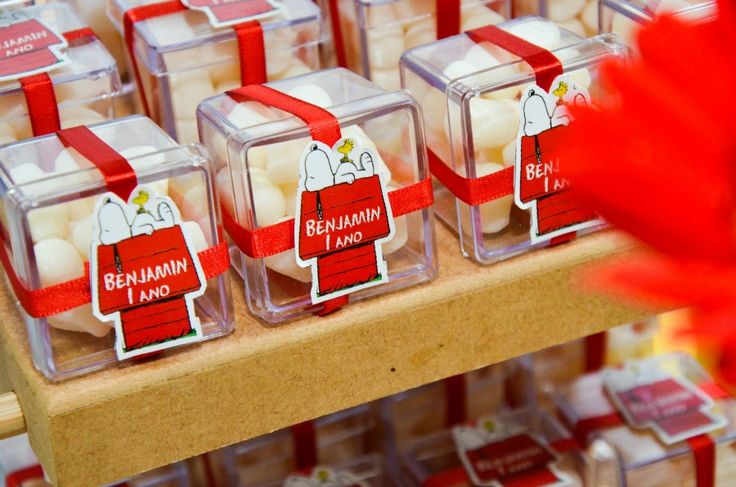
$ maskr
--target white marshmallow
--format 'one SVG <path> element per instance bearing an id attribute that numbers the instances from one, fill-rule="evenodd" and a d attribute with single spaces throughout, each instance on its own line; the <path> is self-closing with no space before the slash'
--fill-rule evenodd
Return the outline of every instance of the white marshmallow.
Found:
<path id="1" fill-rule="evenodd" d="M 90 245 L 93 235 L 94 216 L 91 215 L 76 222 L 70 223 L 69 228 L 70 241 L 85 261 L 89 260 Z"/>
<path id="2" fill-rule="evenodd" d="M 114 328 L 109 324 L 103 323 L 96 319 L 92 313 L 91 304 L 86 304 L 68 311 L 51 316 L 47 320 L 50 326 L 58 329 L 75 332 L 85 332 L 97 337 L 102 337 L 108 334 Z"/>
<path id="3" fill-rule="evenodd" d="M 514 165 L 515 163 L 516 140 L 512 140 L 503 148 L 502 152 L 502 156 L 504 165 L 509 166 Z"/>
<path id="4" fill-rule="evenodd" d="M 51 238 L 40 241 L 34 245 L 34 253 L 39 276 L 41 282 L 41 286 L 45 287 L 61 283 L 84 275 L 84 263 L 82 259 L 74 246 L 65 240 L 55 238 Z"/>
<path id="5" fill-rule="evenodd" d="M 208 72 L 206 69 L 193 69 L 179 73 L 171 73 L 168 78 L 169 86 L 172 98 L 171 102 L 175 118 L 182 120 L 192 120 L 196 118 L 196 110 L 198 105 L 202 100 L 214 96 L 216 93 Z"/>
<path id="6" fill-rule="evenodd" d="M 231 182 L 230 173 L 227 168 L 221 168 L 216 175 L 216 183 L 220 200 L 224 210 L 226 210 L 231 216 L 235 217 L 233 192 Z"/>
<path id="7" fill-rule="evenodd" d="M 208 246 L 203 230 L 197 222 L 193 221 L 184 221 L 182 224 L 182 228 L 188 237 L 195 252 L 200 252 L 206 250 Z"/>
<path id="8" fill-rule="evenodd" d="M 505 20 L 503 16 L 496 12 L 481 4 L 476 5 L 478 6 L 466 8 L 462 10 L 462 15 L 461 30 L 465 31 L 474 29 L 489 25 L 495 25 Z"/>
<path id="9" fill-rule="evenodd" d="M 49 239 L 66 239 L 69 219 L 67 205 L 63 204 L 58 204 L 49 207 L 34 209 L 28 213 L 28 220 L 31 236 L 34 243 L 40 242 Z"/>
<path id="10" fill-rule="evenodd" d="M 538 20 L 529 20 L 510 26 L 506 29 L 513 34 L 539 46 L 549 50 L 553 50 L 559 46 L 561 41 L 561 34 L 559 28 L 551 22 Z"/>
<path id="11" fill-rule="evenodd" d="M 394 224 L 395 230 L 394 235 L 389 241 L 382 244 L 382 250 L 384 255 L 388 255 L 394 253 L 405 245 L 408 239 L 408 232 L 406 216 L 402 216 L 394 219 Z"/>
<path id="12" fill-rule="evenodd" d="M 405 49 L 408 50 L 418 46 L 430 43 L 436 41 L 437 37 L 436 15 L 432 14 L 431 16 L 418 19 L 407 24 L 407 27 L 404 38 Z"/>
<path id="13" fill-rule="evenodd" d="M 179 209 L 180 209 L 182 220 L 193 220 L 197 221 L 208 216 L 208 200 L 206 188 L 202 185 L 196 185 L 188 190 L 183 196 L 182 204 Z"/>
<path id="14" fill-rule="evenodd" d="M 578 18 L 574 18 L 563 21 L 559 21 L 558 24 L 560 27 L 576 34 L 581 37 L 587 37 L 585 27 L 583 23 Z"/>
<path id="15" fill-rule="evenodd" d="M 481 205 L 479 205 L 482 232 L 490 234 L 499 232 L 508 226 L 510 219 L 510 213 L 513 202 L 513 195 L 509 195 Z M 497 172 L 504 169 L 503 165 L 491 163 L 478 163 L 476 166 L 476 177 L 480 177 Z M 470 207 L 464 203 L 460 203 L 464 228 L 470 228 L 471 219 L 470 216 Z"/>
<path id="16" fill-rule="evenodd" d="M 267 165 L 266 169 L 269 180 L 273 183 L 281 184 L 284 183 L 297 182 L 299 175 L 299 168 L 301 157 L 309 141 L 306 137 L 265 146 L 267 157 Z"/>
<path id="17" fill-rule="evenodd" d="M 278 76 L 273 76 L 273 79 L 284 79 L 291 78 L 305 74 L 313 71 L 312 67 L 298 58 L 293 57 L 289 65 L 285 71 L 278 73 Z"/>
<path id="18" fill-rule="evenodd" d="M 403 32 L 400 26 L 387 26 L 387 27 L 372 29 L 367 32 L 368 56 L 371 69 L 397 69 L 400 57 L 405 50 Z"/>
<path id="19" fill-rule="evenodd" d="M 469 62 L 464 60 L 459 60 L 451 63 L 443 70 L 443 74 L 450 80 L 456 80 L 472 74 L 478 71 L 477 67 Z"/>
<path id="20" fill-rule="evenodd" d="M 263 110 L 262 106 L 254 102 L 238 103 L 227 116 L 228 121 L 236 127 L 240 129 L 254 126 L 269 122 L 272 118 L 269 118 L 269 112 Z"/>
<path id="21" fill-rule="evenodd" d="M 153 146 L 142 145 L 129 147 L 120 151 L 120 154 L 128 160 L 133 168 L 138 172 L 143 172 L 150 168 L 157 168 L 166 162 L 166 156 Z M 148 184 L 159 196 L 166 196 L 168 193 L 168 179 L 164 178 Z"/>
<path id="22" fill-rule="evenodd" d="M 481 151 L 491 148 L 500 147 L 505 145 L 515 138 L 518 133 L 519 121 L 518 103 L 512 99 L 494 100 L 480 98 L 474 98 L 470 101 L 471 123 L 475 151 Z M 452 117 L 460 116 L 454 109 Z M 459 119 L 452 126 L 459 127 Z M 447 132 L 449 137 L 449 129 Z"/>
<path id="23" fill-rule="evenodd" d="M 286 203 L 285 198 L 280 188 L 273 185 L 267 178 L 256 177 L 252 182 L 254 211 L 257 224 L 260 227 L 269 226 L 276 223 L 286 216 Z"/>
<path id="24" fill-rule="evenodd" d="M 294 250 L 280 253 L 263 259 L 266 266 L 270 269 L 300 282 L 307 283 L 311 282 L 312 277 L 310 268 L 302 268 L 297 265 L 294 254 Z"/>
<path id="25" fill-rule="evenodd" d="M 187 17 L 177 16 L 161 16 L 149 18 L 145 22 L 145 27 L 152 33 L 155 40 L 160 46 L 166 46 L 188 40 L 194 38 L 196 34 L 193 26 L 186 21 Z"/>
<path id="26" fill-rule="evenodd" d="M 38 180 L 44 177 L 45 175 L 44 171 L 36 164 L 27 162 L 14 166 L 9 169 L 10 176 L 14 183 L 18 185 Z"/>
<path id="27" fill-rule="evenodd" d="M 573 19 L 583 10 L 586 0 L 547 0 L 548 12 L 548 18 L 553 21 L 558 23 Z"/>
<path id="28" fill-rule="evenodd" d="M 581 14 L 580 19 L 585 27 L 586 37 L 597 34 L 599 33 L 598 14 L 598 0 L 588 0 Z"/>
<path id="29" fill-rule="evenodd" d="M 296 205 L 296 201 L 298 185 L 295 183 L 290 184 L 285 184 L 279 185 L 281 190 L 284 195 L 285 201 L 285 209 L 287 217 L 291 217 L 295 216 Z"/>
<path id="30" fill-rule="evenodd" d="M 104 116 L 95 110 L 88 107 L 82 106 L 73 106 L 67 107 L 62 104 L 59 108 L 60 119 L 62 127 L 65 128 L 73 127 L 83 125 L 90 125 L 108 120 Z"/>
<path id="31" fill-rule="evenodd" d="M 328 108 L 332 106 L 333 102 L 331 97 L 324 89 L 317 85 L 313 84 L 304 84 L 295 87 L 287 91 L 287 94 L 291 96 L 311 104 L 324 108 Z"/>

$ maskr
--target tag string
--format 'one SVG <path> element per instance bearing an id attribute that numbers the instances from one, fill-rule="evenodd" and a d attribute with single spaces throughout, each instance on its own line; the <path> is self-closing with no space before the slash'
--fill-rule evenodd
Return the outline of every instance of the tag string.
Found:
<path id="1" fill-rule="evenodd" d="M 436 178 L 455 196 L 468 205 L 475 206 L 490 202 L 503 197 L 514 194 L 514 167 L 510 166 L 494 173 L 485 176 L 474 178 L 467 178 L 458 174 L 430 150 L 429 159 L 431 173 Z M 549 51 L 527 41 L 496 26 L 490 25 L 481 28 L 468 31 L 465 34 L 476 43 L 488 42 L 520 58 L 531 66 L 534 71 L 537 85 L 548 91 L 555 78 L 564 72 L 560 60 Z"/>
<path id="2" fill-rule="evenodd" d="M 257 83 L 263 83 L 267 82 L 266 59 L 263 31 L 260 23 L 254 20 L 238 24 L 233 27 L 237 39 L 240 68 L 241 84 L 246 85 Z M 180 0 L 169 0 L 162 2 L 135 7 L 126 11 L 123 18 L 123 25 L 125 46 L 131 62 L 142 103 L 144 113 L 151 118 L 152 111 L 142 81 L 142 75 L 135 51 L 134 27 L 136 23 L 154 18 L 173 14 L 189 10 Z"/>
<path id="3" fill-rule="evenodd" d="M 19 79 L 27 107 L 32 133 L 34 137 L 45 135 L 58 131 L 61 127 L 59 111 L 52 80 L 46 72 L 25 77 Z M 70 43 L 79 39 L 90 38 L 96 38 L 95 33 L 88 27 L 62 33 L 63 37 Z"/>

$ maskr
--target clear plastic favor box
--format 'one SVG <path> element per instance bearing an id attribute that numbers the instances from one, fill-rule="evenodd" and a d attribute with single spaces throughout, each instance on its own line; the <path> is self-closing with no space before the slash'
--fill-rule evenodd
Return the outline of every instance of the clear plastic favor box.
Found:
<path id="1" fill-rule="evenodd" d="M 436 0 L 338 0 L 341 30 L 347 67 L 388 90 L 400 89 L 399 61 L 403 52 L 414 47 L 437 40 L 436 19 L 437 15 Z M 489 24 L 496 24 L 511 17 L 510 0 L 464 0 L 461 5 L 461 32 Z"/>
<path id="2" fill-rule="evenodd" d="M 73 149 L 65 149 L 60 139 L 54 134 L 0 147 L 0 193 L 4 206 L 0 213 L 7 247 L 14 270 L 27 289 L 40 289 L 83 276 L 89 256 L 95 205 L 107 190 L 101 172 Z M 168 195 L 179 208 L 182 224 L 195 251 L 201 252 L 218 244 L 219 207 L 216 202 L 213 173 L 206 152 L 199 146 L 180 146 L 149 119 L 140 115 L 89 126 L 91 132 L 128 160 L 136 172 L 138 184 L 146 185 L 160 196 Z M 92 315 L 90 303 L 47 318 L 34 318 L 25 313 L 20 303 L 18 307 L 25 320 L 34 364 L 48 379 L 59 380 L 116 364 L 112 322 L 101 323 Z M 195 313 L 201 322 L 203 341 L 228 334 L 233 328 L 227 271 L 207 281 L 206 293 L 194 299 Z"/>
<path id="3" fill-rule="evenodd" d="M 635 34 L 639 27 L 648 23 L 657 15 L 668 14 L 673 14 L 683 19 L 692 20 L 704 20 L 715 17 L 717 13 L 716 2 L 712 1 L 680 0 L 666 0 L 662 1 L 646 0 L 600 0 L 600 31 L 614 33 L 621 37 L 628 46 L 635 46 Z"/>
<path id="4" fill-rule="evenodd" d="M 337 468 L 350 463 L 360 458 L 380 451 L 381 446 L 379 425 L 374 413 L 372 404 L 365 404 L 360 406 L 323 417 L 313 421 L 314 435 L 314 444 L 296 444 L 311 441 L 288 428 L 211 453 L 217 470 L 224 472 L 228 478 L 222 480 L 223 484 L 234 486 L 262 487 L 282 485 L 285 478 L 294 472 L 308 467 L 300 466 L 296 451 L 311 450 L 315 453 L 317 464 Z"/>
<path id="5" fill-rule="evenodd" d="M 507 361 L 442 381 L 433 383 L 385 398 L 380 402 L 382 418 L 386 426 L 388 449 L 392 451 L 404 452 L 408 445 L 423 437 L 446 429 L 453 424 L 448 424 L 451 414 L 447 411 L 454 407 L 464 410 L 465 420 L 474 420 L 490 413 L 496 413 L 531 400 L 529 394 L 532 384 L 529 377 L 524 375 L 525 369 L 516 361 Z"/>
<path id="6" fill-rule="evenodd" d="M 485 422 L 493 431 L 509 430 L 498 439 L 500 447 L 495 449 L 499 454 L 513 455 L 520 443 L 513 441 L 512 437 L 528 436 L 533 437 L 536 444 L 542 444 L 542 448 L 549 449 L 556 460 L 551 462 L 553 471 L 565 478 L 566 482 L 558 485 L 582 486 L 588 470 L 582 451 L 572 445 L 569 432 L 556 420 L 544 411 L 532 408 L 521 408 L 495 416 L 489 416 Z M 470 479 L 457 445 L 453 431 L 445 430 L 420 439 L 411 444 L 407 452 L 401 456 L 401 466 L 404 484 L 410 486 L 433 486 L 471 487 L 477 484 Z M 531 464 L 543 454 L 537 453 L 533 456 L 529 453 L 534 446 L 530 444 L 523 450 Z M 488 462 L 495 465 L 505 463 L 502 459 L 492 453 L 486 453 Z M 517 480 L 512 477 L 507 479 L 510 485 L 543 485 Z M 522 476 L 526 470 L 510 462 L 511 470 L 517 467 Z M 508 444 L 500 445 L 505 439 Z"/>
<path id="7" fill-rule="evenodd" d="M 625 421 L 613 425 L 588 428 L 580 426 L 615 413 L 616 409 L 610 395 L 604 386 L 602 373 L 593 373 L 582 376 L 560 390 L 557 396 L 557 405 L 563 420 L 572 430 L 577 428 L 579 440 L 592 444 L 591 451 L 595 459 L 593 485 L 620 485 L 662 487 L 670 485 L 696 485 L 696 467 L 692 447 L 686 440 L 667 444 L 650 428 L 634 428 Z M 726 486 L 731 484 L 736 474 L 736 454 L 732 446 L 736 436 L 734 421 L 736 412 L 734 400 L 724 395 L 700 365 L 691 357 L 683 353 L 674 353 L 639 362 L 644 369 L 660 368 L 676 378 L 683 378 L 713 399 L 713 406 L 704 408 L 707 415 L 713 414 L 725 417 L 725 425 L 706 434 L 715 444 L 715 486 Z"/>
<path id="8" fill-rule="evenodd" d="M 473 179 L 491 175 L 514 166 L 521 113 L 520 97 L 528 92 L 535 81 L 534 73 L 528 64 L 510 53 L 486 42 L 477 43 L 464 33 L 407 51 L 401 61 L 402 85 L 410 91 L 422 107 L 430 156 L 462 178 Z M 514 193 L 473 206 L 463 202 L 439 181 L 435 181 L 435 206 L 438 216 L 458 233 L 463 253 L 480 263 L 493 263 L 530 250 L 549 245 L 550 240 L 542 240 L 533 245 L 530 229 L 534 220 L 531 211 L 514 205 Z M 627 49 L 612 36 L 601 36 L 585 39 L 558 27 L 549 20 L 536 17 L 524 17 L 501 23 L 498 27 L 552 52 L 560 61 L 569 86 L 574 83 L 577 89 L 568 91 L 570 97 L 586 89 L 593 102 L 611 96 L 599 83 L 598 70 L 601 63 L 612 58 L 624 58 Z M 565 128 L 554 127 L 549 133 Z"/>
<path id="9" fill-rule="evenodd" d="M 141 89 L 149 104 L 152 118 L 181 143 L 197 142 L 196 108 L 200 101 L 241 85 L 238 45 L 235 31 L 228 27 L 213 29 L 205 13 L 193 10 L 186 10 L 176 13 L 152 18 L 135 23 L 133 36 L 135 55 L 142 82 Z M 282 0 L 284 12 L 258 20 L 263 30 L 267 75 L 269 80 L 288 78 L 320 68 L 320 56 L 319 47 L 322 40 L 322 19 L 319 7 L 310 0 Z M 128 9 L 157 2 L 149 0 L 111 0 L 108 14 L 122 33 L 123 15 Z"/>
<path id="10" fill-rule="evenodd" d="M 68 42 L 68 47 L 61 49 L 69 59 L 68 63 L 49 72 L 58 105 L 61 124 L 63 128 L 79 125 L 96 123 L 116 117 L 115 102 L 121 92 L 121 82 L 115 61 L 101 41 L 94 36 L 82 35 Z M 24 93 L 18 81 L 0 81 L 0 143 L 7 143 L 32 137 L 31 125 Z M 87 27 L 70 5 L 61 2 L 33 6 L 13 11 L 14 18 L 38 19 L 59 35 L 78 31 Z"/>
<path id="11" fill-rule="evenodd" d="M 252 102 L 239 104 L 226 94 L 203 101 L 199 109 L 200 134 L 218 167 L 218 184 L 224 211 L 229 211 L 243 228 L 259 230 L 294 218 L 300 159 L 311 138 L 307 126 L 293 115 Z M 420 111 L 416 101 L 404 91 L 389 92 L 345 69 L 335 68 L 266 84 L 272 88 L 326 109 L 338 119 L 343 137 L 349 137 L 358 145 L 375 149 L 377 155 L 376 172 L 389 192 L 424 182 L 428 176 Z M 312 278 L 310 269 L 297 266 L 295 250 L 291 249 L 265 258 L 254 258 L 237 251 L 232 263 L 244 278 L 248 306 L 253 314 L 272 324 L 303 316 L 321 309 L 321 304 L 313 305 L 310 293 Z M 394 218 L 395 230 L 393 238 L 382 244 L 383 258 L 387 262 L 388 282 L 350 294 L 351 301 L 397 291 L 432 279 L 436 274 L 432 208 L 426 207 Z"/>
<path id="12" fill-rule="evenodd" d="M 547 18 L 554 22 L 559 26 L 572 32 L 582 37 L 590 37 L 599 34 L 599 0 L 514 0 L 515 16 L 536 15 Z"/>

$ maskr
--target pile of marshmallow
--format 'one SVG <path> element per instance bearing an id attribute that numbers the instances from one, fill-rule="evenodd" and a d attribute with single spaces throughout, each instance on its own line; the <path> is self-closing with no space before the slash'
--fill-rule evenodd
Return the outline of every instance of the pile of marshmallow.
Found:
<path id="1" fill-rule="evenodd" d="M 456 154 L 468 138 L 472 138 L 475 164 L 475 177 L 482 177 L 502 170 L 515 164 L 515 153 L 520 120 L 520 95 L 531 83 L 487 92 L 470 100 L 470 123 L 464 126 L 471 128 L 472 134 L 463 135 L 460 106 L 448 99 L 445 93 L 429 85 L 417 76 L 406 76 L 408 87 L 423 108 L 428 148 L 452 168 L 450 147 L 454 148 Z M 494 68 L 480 75 L 482 82 L 502 82 L 507 79 L 512 79 L 528 68 L 525 63 L 513 63 L 517 60 L 507 52 L 485 43 L 475 45 L 454 60 L 448 59 L 442 74 L 450 81 Z M 562 42 L 562 33 L 554 23 L 537 20 L 530 20 L 507 26 L 507 30 L 517 36 L 549 50 L 559 48 Z M 509 225 L 513 194 L 479 205 L 483 233 L 490 234 L 500 232 Z M 591 76 L 586 67 L 567 73 L 576 87 L 587 89 L 591 83 Z M 567 48 L 554 53 L 563 61 L 577 57 L 579 53 L 575 49 Z M 470 214 L 468 205 L 462 204 L 463 227 L 470 227 Z M 457 172 L 466 176 L 464 167 L 459 167 Z"/>
<path id="2" fill-rule="evenodd" d="M 196 115 L 197 106 L 202 100 L 241 86 L 241 78 L 238 45 L 233 32 L 233 38 L 217 42 L 205 41 L 191 47 L 161 53 L 164 69 L 164 73 L 153 73 L 143 60 L 138 60 L 145 95 L 158 109 L 152 109 L 157 122 L 165 126 L 170 125 L 155 114 L 160 113 L 169 113 L 168 106 L 173 114 L 174 137 L 182 144 L 198 142 Z M 264 26 L 264 43 L 266 51 L 266 67 L 269 81 L 297 76 L 319 68 L 319 55 L 320 27 L 318 22 L 270 29 Z M 151 18 L 136 24 L 136 28 L 147 31 L 150 35 L 150 42 L 159 47 L 173 46 L 203 37 L 203 32 L 213 32 L 204 13 L 190 10 L 180 13 Z M 287 16 L 289 12 L 268 18 L 268 24 L 282 20 L 278 16 Z M 147 53 L 155 47 L 149 45 L 137 51 Z M 155 0 L 147 0 L 139 3 L 155 3 Z M 170 99 L 159 98 L 168 94 Z"/>
<path id="3" fill-rule="evenodd" d="M 518 15 L 540 15 L 546 6 L 546 16 L 561 27 L 570 31 L 582 37 L 589 37 L 599 33 L 598 14 L 598 0 L 514 0 Z M 541 5 L 543 1 L 545 5 Z"/>
<path id="4" fill-rule="evenodd" d="M 94 227 L 94 211 L 100 196 L 92 196 L 74 201 L 31 210 L 27 215 L 41 287 L 47 287 L 83 276 L 89 256 Z M 52 171 L 46 172 L 35 162 L 25 162 L 12 167 L 9 171 L 12 180 L 17 186 L 44 179 L 44 183 L 24 188 L 24 193 L 37 188 L 45 193 L 58 189 L 67 188 L 93 180 L 92 171 L 79 171 L 84 168 L 89 168 L 92 164 L 72 148 L 61 150 L 55 158 Z M 187 180 L 183 187 L 179 179 L 163 179 L 148 185 L 159 196 L 170 195 L 180 209 L 184 229 L 197 252 L 209 247 L 202 228 L 210 228 L 206 215 L 209 207 L 202 176 L 195 181 Z M 102 323 L 93 316 L 90 303 L 48 318 L 48 323 L 55 328 L 72 331 L 86 332 L 99 337 L 106 335 L 111 329 L 111 323 Z M 166 161 L 166 156 L 151 146 L 131 146 L 118 152 L 138 171 L 160 165 Z"/>
<path id="5" fill-rule="evenodd" d="M 386 90 L 397 90 L 401 88 L 399 69 L 400 56 L 407 50 L 436 40 L 436 2 L 432 0 L 396 0 L 392 2 L 378 4 L 374 3 L 366 5 L 355 0 L 343 0 L 339 3 L 343 34 L 346 38 L 344 44 L 349 67 L 358 72 L 363 72 L 364 60 L 368 67 L 367 77 Z M 503 11 L 504 2 L 500 0 L 463 0 L 461 9 L 461 31 L 470 30 L 490 24 L 496 24 L 506 19 L 496 10 Z M 364 8 L 366 12 L 366 52 L 361 52 L 357 15 L 357 8 Z"/>
<path id="6" fill-rule="evenodd" d="M 252 219 L 246 213 L 246 204 L 238 204 L 237 212 L 233 205 L 231 170 L 223 162 L 230 160 L 225 135 L 202 127 L 208 134 L 204 141 L 218 165 L 217 181 L 218 189 L 224 209 L 232 215 L 237 215 L 241 224 L 249 225 L 251 221 L 259 227 L 267 227 L 295 217 L 297 189 L 301 158 L 311 139 L 303 138 L 267 145 L 251 147 L 246 153 L 247 163 L 243 161 L 243 173 L 250 179 L 237 183 L 252 190 Z M 275 111 L 254 102 L 236 104 L 225 116 L 236 131 L 276 120 L 280 117 Z M 389 191 L 400 186 L 393 178 L 392 172 L 381 156 L 381 151 L 358 125 L 341 128 L 342 136 L 354 139 L 357 147 L 366 147 L 372 149 L 377 158 L 374 162 L 375 172 Z M 311 270 L 297 266 L 294 251 L 290 250 L 264 258 L 265 265 L 274 271 L 304 283 L 311 282 Z M 285 92 L 291 96 L 323 108 L 328 108 L 334 105 L 332 98 L 326 91 L 316 84 L 304 84 Z M 402 216 L 394 219 L 395 231 L 393 238 L 382 246 L 384 256 L 394 253 L 406 244 L 408 239 L 407 216 Z"/>

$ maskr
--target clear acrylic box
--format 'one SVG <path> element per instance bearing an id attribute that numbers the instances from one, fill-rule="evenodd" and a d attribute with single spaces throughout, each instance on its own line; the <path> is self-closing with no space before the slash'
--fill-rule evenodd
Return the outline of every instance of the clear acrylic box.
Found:
<path id="1" fill-rule="evenodd" d="M 241 226 L 251 229 L 264 228 L 294 217 L 299 162 L 303 151 L 311 139 L 306 125 L 295 117 L 253 102 L 238 104 L 226 94 L 203 101 L 199 109 L 200 135 L 218 167 L 218 184 L 224 209 L 230 212 Z M 344 68 L 335 68 L 266 84 L 267 86 L 328 109 L 339 120 L 343 137 L 353 137 L 359 145 L 377 148 L 379 175 L 390 191 L 424 181 L 428 176 L 420 110 L 415 100 L 404 91 L 388 92 Z M 313 305 L 310 296 L 311 270 L 297 266 L 294 249 L 264 258 L 252 258 L 237 250 L 232 263 L 244 278 L 247 302 L 251 312 L 269 324 L 276 324 L 321 310 L 322 305 Z M 391 292 L 434 279 L 437 271 L 432 211 L 430 207 L 394 219 L 396 230 L 393 239 L 382 244 L 383 256 L 388 266 L 389 282 L 350 294 L 351 302 Z"/>
<path id="2" fill-rule="evenodd" d="M 401 62 L 402 85 L 409 90 L 422 106 L 427 136 L 427 148 L 443 163 L 461 177 L 478 178 L 499 172 L 514 164 L 517 137 L 519 133 L 519 101 L 522 91 L 536 81 L 529 65 L 516 56 L 487 43 L 477 44 L 465 33 L 405 52 Z M 531 212 L 515 206 L 513 194 L 478 205 L 471 206 L 458 199 L 440 182 L 435 180 L 435 208 L 439 217 L 457 232 L 463 253 L 480 264 L 493 263 L 549 244 L 549 240 L 533 244 L 530 237 Z M 605 60 L 624 57 L 627 51 L 613 36 L 599 36 L 589 39 L 583 39 L 545 19 L 534 17 L 524 17 L 501 23 L 498 27 L 549 50 L 561 60 L 564 73 L 579 87 L 587 89 L 593 102 L 611 96 L 599 82 L 598 69 Z"/>
<path id="3" fill-rule="evenodd" d="M 437 39 L 436 24 L 436 2 L 432 0 L 338 0 L 338 7 L 347 67 L 388 90 L 396 90 L 400 88 L 399 61 L 403 52 L 414 47 L 432 42 Z M 509 0 L 463 0 L 461 6 L 461 32 L 489 24 L 496 24 L 511 17 L 511 4 Z"/>
<path id="4" fill-rule="evenodd" d="M 514 0 L 515 16 L 536 15 L 547 18 L 554 22 L 559 26 L 582 37 L 591 37 L 599 34 L 599 0 Z"/>
<path id="5" fill-rule="evenodd" d="M 68 0 L 74 7 L 80 16 L 93 30 L 105 46 L 116 61 L 121 77 L 125 79 L 127 72 L 127 65 L 124 44 L 121 37 L 113 24 L 107 16 L 107 4 L 106 0 L 89 1 L 90 0 Z"/>
<path id="6" fill-rule="evenodd" d="M 181 143 L 197 142 L 196 108 L 199 102 L 220 93 L 241 86 L 238 46 L 235 31 L 231 28 L 213 29 L 204 13 L 192 10 L 184 11 L 137 22 L 134 27 L 134 51 L 143 86 L 139 87 L 148 101 L 152 118 Z M 322 40 L 322 19 L 319 7 L 310 0 L 282 0 L 285 13 L 261 19 L 265 45 L 267 75 L 269 80 L 288 78 L 320 69 L 320 44 Z M 121 33 L 124 14 L 128 9 L 157 2 L 152 0 L 110 0 L 108 14 Z"/>
<path id="7" fill-rule="evenodd" d="M 89 36 L 84 36 L 68 42 L 65 52 L 70 62 L 48 73 L 53 83 L 59 111 L 62 128 L 95 123 L 116 118 L 115 103 L 122 90 L 116 62 L 99 39 Z M 24 94 L 18 81 L 0 82 L 0 145 L 32 137 L 31 125 Z M 18 10 L 17 14 L 40 20 L 59 35 L 88 27 L 68 4 L 60 2 L 33 6 Z"/>
<path id="8" fill-rule="evenodd" d="M 309 449 L 314 447 L 318 464 L 338 469 L 358 459 L 380 452 L 381 442 L 380 425 L 376 419 L 372 404 L 366 404 L 323 417 L 313 421 L 315 445 L 295 445 L 299 438 L 288 428 L 210 453 L 217 471 L 224 472 L 227 478 L 221 481 L 224 485 L 248 487 L 261 487 L 283 485 L 284 478 L 301 469 L 294 453 L 298 446 Z"/>
<path id="9" fill-rule="evenodd" d="M 592 450 L 600 451 L 600 446 L 605 445 L 610 453 L 606 455 L 595 455 L 594 476 L 592 485 L 607 487 L 619 485 L 662 487 L 674 485 L 696 486 L 695 467 L 692 449 L 685 440 L 667 445 L 650 429 L 634 429 L 625 420 L 622 424 L 596 430 L 586 434 L 587 429 L 579 431 L 580 441 L 593 443 Z M 617 411 L 604 387 L 601 373 L 590 373 L 582 376 L 565 387 L 559 389 L 556 399 L 558 410 L 564 422 L 573 429 L 587 419 L 607 416 Z M 724 487 L 732 484 L 736 471 L 736 454 L 732 446 L 736 436 L 736 404 L 732 398 L 716 395 L 712 411 L 724 415 L 727 421 L 726 426 L 708 434 L 715 444 L 716 467 L 715 476 L 715 485 Z M 703 368 L 691 357 L 683 353 L 673 353 L 650 359 L 675 377 L 682 377 L 707 393 L 711 394 L 713 382 Z"/>
<path id="10" fill-rule="evenodd" d="M 99 197 L 107 191 L 100 171 L 75 151 L 66 149 L 55 134 L 0 147 L 0 194 L 3 202 L 0 217 L 7 233 L 8 250 L 17 275 L 28 289 L 38 289 L 83 276 L 92 238 L 93 212 Z M 218 229 L 220 217 L 210 160 L 201 146 L 180 146 L 149 119 L 140 115 L 89 126 L 92 132 L 128 160 L 136 172 L 138 183 L 148 185 L 160 195 L 168 195 L 178 206 L 185 229 L 196 251 L 200 252 L 219 243 Z M 60 380 L 110 366 L 117 362 L 113 346 L 112 323 L 102 323 L 92 316 L 90 304 L 46 318 L 34 318 L 25 313 L 18 302 L 18 307 L 26 322 L 34 366 L 49 379 Z M 202 324 L 203 341 L 225 335 L 233 329 L 228 273 L 207 280 L 206 293 L 195 299 L 195 312 Z"/>
<path id="11" fill-rule="evenodd" d="M 651 21 L 655 15 L 673 14 L 683 19 L 692 20 L 705 20 L 714 18 L 717 14 L 716 2 L 712 1 L 692 0 L 667 0 L 663 1 L 645 0 L 600 0 L 600 33 L 608 32 L 616 34 L 628 45 L 633 47 L 635 43 L 635 36 L 637 29 Z"/>
<path id="12" fill-rule="evenodd" d="M 417 440 L 409 446 L 408 451 L 401 455 L 401 467 L 404 485 L 411 486 L 434 486 L 471 487 L 475 485 L 466 474 L 451 430 L 444 430 Z M 493 417 L 493 422 L 500 427 L 514 426 L 517 435 L 531 435 L 538 439 L 542 444 L 552 448 L 558 455 L 555 469 L 568 478 L 570 487 L 582 486 L 588 471 L 583 452 L 575 448 L 570 448 L 570 434 L 558 421 L 544 411 L 534 408 L 520 408 Z M 521 483 L 512 485 L 525 485 Z"/>
<path id="13" fill-rule="evenodd" d="M 448 380 L 460 380 L 464 382 L 465 397 L 458 397 L 453 395 L 456 391 L 445 381 L 440 381 L 384 398 L 380 403 L 382 420 L 386 426 L 387 438 L 387 451 L 403 453 L 410 444 L 421 438 L 445 429 L 452 425 L 447 424 L 449 408 L 453 407 L 452 401 L 459 401 L 467 420 L 475 420 L 484 415 L 498 412 L 531 400 L 526 394 L 532 387 L 531 381 L 523 375 L 526 370 L 516 361 L 507 361 L 470 372 Z"/>

